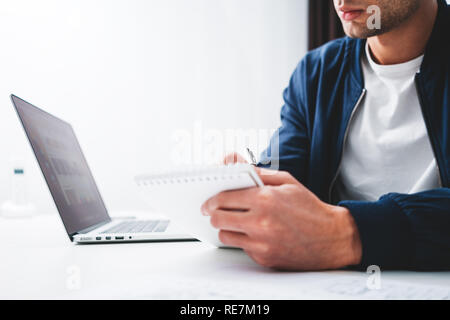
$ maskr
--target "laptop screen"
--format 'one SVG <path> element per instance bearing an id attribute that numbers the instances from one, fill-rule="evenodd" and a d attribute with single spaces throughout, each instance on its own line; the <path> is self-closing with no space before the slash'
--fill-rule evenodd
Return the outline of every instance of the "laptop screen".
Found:
<path id="1" fill-rule="evenodd" d="M 77 232 L 102 222 L 108 222 L 110 219 L 98 189 L 71 125 L 30 104 L 15 96 L 11 96 L 16 109 L 32 147 L 68 234 L 72 235 Z"/>

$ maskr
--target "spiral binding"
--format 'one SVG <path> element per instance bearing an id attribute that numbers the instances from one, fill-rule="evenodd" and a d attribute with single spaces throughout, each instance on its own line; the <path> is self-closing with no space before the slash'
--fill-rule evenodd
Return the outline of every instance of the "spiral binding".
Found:
<path id="1" fill-rule="evenodd" d="M 217 166 L 201 167 L 194 167 L 186 169 L 182 171 L 176 171 L 145 175 L 137 176 L 135 179 L 138 186 L 157 186 L 171 184 L 186 184 L 194 182 L 202 182 L 207 183 L 221 180 L 234 179 L 240 179 L 244 173 L 248 173 L 252 166 L 248 164 L 234 164 Z"/>

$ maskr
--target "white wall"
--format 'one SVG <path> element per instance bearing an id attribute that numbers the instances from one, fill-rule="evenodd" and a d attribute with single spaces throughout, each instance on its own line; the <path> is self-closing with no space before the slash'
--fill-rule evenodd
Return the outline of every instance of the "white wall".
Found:
<path id="1" fill-rule="evenodd" d="M 73 124 L 92 170 L 109 209 L 117 210 L 146 208 L 136 194 L 132 178 L 137 174 L 153 169 L 171 165 L 174 143 L 174 132 L 193 132 L 195 126 L 224 132 L 225 128 L 244 129 L 255 128 L 268 130 L 278 126 L 283 91 L 296 64 L 306 52 L 307 0 L 31 0 L 2 0 L 0 11 L 0 116 L 0 203 L 9 198 L 9 157 L 26 158 L 30 198 L 42 212 L 55 212 L 54 206 L 42 176 L 9 99 L 9 94 L 13 93 L 62 118 Z"/>

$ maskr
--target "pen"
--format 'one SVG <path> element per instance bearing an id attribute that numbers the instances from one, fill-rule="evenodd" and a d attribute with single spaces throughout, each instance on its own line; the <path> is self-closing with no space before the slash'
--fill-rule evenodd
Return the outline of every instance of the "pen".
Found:
<path id="1" fill-rule="evenodd" d="M 252 163 L 250 164 L 255 165 L 257 164 L 257 163 L 256 159 L 252 151 L 247 147 L 248 148 L 246 148 L 249 155 Z"/>

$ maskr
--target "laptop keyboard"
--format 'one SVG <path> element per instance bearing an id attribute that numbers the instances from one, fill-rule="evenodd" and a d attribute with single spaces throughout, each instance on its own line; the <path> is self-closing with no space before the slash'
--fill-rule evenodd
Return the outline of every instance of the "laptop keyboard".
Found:
<path id="1" fill-rule="evenodd" d="M 169 220 L 151 220 L 147 221 L 125 221 L 118 224 L 100 233 L 104 234 L 109 233 L 107 234 L 130 233 L 141 233 L 160 232 L 164 232 L 169 224 Z"/>

